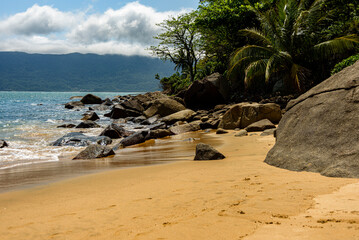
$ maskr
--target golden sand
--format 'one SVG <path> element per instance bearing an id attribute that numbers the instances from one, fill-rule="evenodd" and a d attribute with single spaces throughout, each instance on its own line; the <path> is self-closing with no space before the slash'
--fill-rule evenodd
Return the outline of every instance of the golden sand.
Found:
<path id="1" fill-rule="evenodd" d="M 359 239 L 359 179 L 330 178 L 314 173 L 288 171 L 267 165 L 263 161 L 267 152 L 274 145 L 274 138 L 270 136 L 264 137 L 258 136 L 234 137 L 234 132 L 214 137 L 219 138 L 224 142 L 218 148 L 227 158 L 223 160 L 198 162 L 192 161 L 185 161 L 169 164 L 110 171 L 81 177 L 30 189 L 0 194 L 0 240 L 63 239 L 69 240 L 114 239 L 197 239 L 327 239 Z"/>

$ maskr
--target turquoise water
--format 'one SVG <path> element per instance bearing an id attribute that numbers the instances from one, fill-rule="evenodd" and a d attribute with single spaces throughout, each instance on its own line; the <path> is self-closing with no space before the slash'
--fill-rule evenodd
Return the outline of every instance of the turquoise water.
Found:
<path id="1" fill-rule="evenodd" d="M 59 148 L 50 146 L 51 142 L 69 132 L 75 130 L 69 129 L 60 129 L 56 126 L 66 123 L 79 123 L 83 113 L 89 109 L 85 108 L 78 111 L 65 109 L 64 104 L 70 101 L 70 97 L 75 96 L 83 96 L 87 94 L 83 92 L 0 92 L 0 138 L 5 140 L 9 143 L 9 148 L 0 149 L 0 169 L 10 168 L 21 165 L 25 165 L 50 161 L 58 161 L 61 155 L 70 154 L 76 150 L 70 147 Z M 108 98 L 112 99 L 113 97 L 119 95 L 136 94 L 138 93 L 132 93 L 96 92 L 95 94 L 103 99 Z M 97 112 L 101 118 L 99 124 L 104 126 L 109 123 L 109 119 L 103 118 L 103 114 L 109 111 Z M 91 129 L 85 131 L 89 134 L 96 135 L 102 129 Z"/>

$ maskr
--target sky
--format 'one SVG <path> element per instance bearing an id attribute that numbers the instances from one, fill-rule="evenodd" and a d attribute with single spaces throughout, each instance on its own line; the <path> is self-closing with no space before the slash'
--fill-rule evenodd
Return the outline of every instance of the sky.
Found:
<path id="1" fill-rule="evenodd" d="M 182 13 L 188 12 L 197 8 L 199 0 L 140 0 L 134 1 L 126 0 L 6 0 L 0 0 L 0 51 L 18 51 L 30 53 L 63 54 L 75 52 L 84 53 L 135 55 L 142 55 L 146 56 L 150 54 L 147 48 L 152 45 L 156 45 L 156 41 L 152 38 L 162 30 L 156 25 L 171 16 L 176 16 Z"/>

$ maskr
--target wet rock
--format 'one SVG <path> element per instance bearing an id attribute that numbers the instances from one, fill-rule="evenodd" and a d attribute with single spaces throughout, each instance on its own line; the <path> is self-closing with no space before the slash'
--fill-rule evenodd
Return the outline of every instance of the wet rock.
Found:
<path id="1" fill-rule="evenodd" d="M 216 134 L 225 134 L 229 132 L 223 129 L 218 129 L 216 132 Z"/>
<path id="2" fill-rule="evenodd" d="M 116 139 L 124 137 L 127 137 L 134 133 L 130 131 L 128 131 L 122 127 L 116 124 L 113 123 L 108 126 L 101 132 L 100 136 L 106 136 L 111 138 L 112 139 Z"/>
<path id="3" fill-rule="evenodd" d="M 89 112 L 91 113 L 86 113 L 82 119 L 80 120 L 84 120 L 87 121 L 85 120 L 95 121 L 100 119 L 96 112 Z"/>
<path id="4" fill-rule="evenodd" d="M 185 109 L 185 110 L 180 111 L 167 116 L 161 119 L 161 121 L 165 122 L 166 124 L 170 125 L 178 121 L 188 121 L 192 118 L 195 113 L 194 111 L 189 109 Z"/>
<path id="5" fill-rule="evenodd" d="M 248 132 L 263 131 L 267 129 L 271 129 L 276 127 L 275 126 L 272 122 L 267 119 L 263 119 L 261 120 L 251 124 L 245 128 L 247 131 Z"/>
<path id="6" fill-rule="evenodd" d="M 168 98 L 164 98 L 164 99 L 155 100 L 151 103 L 149 108 L 144 112 L 145 116 L 149 118 L 150 117 L 157 115 L 161 116 L 159 117 L 164 117 L 169 115 L 186 109 L 183 105 L 176 101 L 172 99 Z"/>
<path id="7" fill-rule="evenodd" d="M 56 127 L 58 128 L 74 128 L 77 126 L 74 124 L 64 124 L 62 125 Z"/>
<path id="8" fill-rule="evenodd" d="M 248 132 L 247 131 L 243 129 L 244 130 L 241 130 L 233 136 L 237 137 L 248 136 Z"/>
<path id="9" fill-rule="evenodd" d="M 111 138 L 104 136 L 88 136 L 78 132 L 73 132 L 67 134 L 55 141 L 52 145 L 55 146 L 67 146 L 82 147 L 87 146 L 91 144 L 95 144 L 106 145 L 113 143 L 112 142 Z"/>
<path id="10" fill-rule="evenodd" d="M 149 134 L 149 135 L 146 136 L 146 140 L 153 139 L 162 138 L 173 135 L 173 133 L 167 129 L 158 129 L 156 130 L 151 130 Z"/>
<path id="11" fill-rule="evenodd" d="M 109 106 L 111 106 L 115 104 L 108 98 L 106 98 L 102 103 L 102 105 Z"/>
<path id="12" fill-rule="evenodd" d="M 141 115 L 142 116 L 137 117 L 134 119 L 133 120 L 134 123 L 141 123 L 147 120 L 146 117 Z"/>
<path id="13" fill-rule="evenodd" d="M 101 126 L 96 123 L 95 122 L 90 120 L 85 120 L 87 121 L 82 122 L 75 127 L 78 128 L 100 128 Z"/>
<path id="14" fill-rule="evenodd" d="M 84 104 L 102 104 L 103 100 L 102 102 L 102 99 L 97 96 L 90 94 L 88 94 L 84 96 L 80 101 Z"/>
<path id="15" fill-rule="evenodd" d="M 149 131 L 142 131 L 140 132 L 136 132 L 122 140 L 121 141 L 120 143 L 125 147 L 133 145 L 142 143 L 146 141 L 147 136 L 149 133 Z"/>
<path id="16" fill-rule="evenodd" d="M 115 153 L 112 148 L 106 146 L 95 144 L 90 144 L 86 149 L 81 152 L 75 157 L 74 156 L 73 160 L 85 159 L 89 159 L 102 158 L 115 155 Z"/>
<path id="17" fill-rule="evenodd" d="M 202 143 L 198 143 L 196 147 L 196 154 L 194 160 L 217 160 L 224 159 L 225 157 L 225 156 L 211 146 L 207 144 Z"/>
<path id="18" fill-rule="evenodd" d="M 65 108 L 69 109 L 80 108 L 84 107 L 84 104 L 82 102 L 78 101 L 72 101 L 74 102 L 70 102 L 65 104 Z"/>
<path id="19" fill-rule="evenodd" d="M 0 140 L 0 148 L 8 147 L 8 145 L 6 141 L 2 140 Z"/>

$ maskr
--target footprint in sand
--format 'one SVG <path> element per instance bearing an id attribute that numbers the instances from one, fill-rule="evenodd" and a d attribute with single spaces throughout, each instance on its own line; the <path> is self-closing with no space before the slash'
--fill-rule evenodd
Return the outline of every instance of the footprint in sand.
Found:
<path id="1" fill-rule="evenodd" d="M 111 205 L 109 206 L 104 208 L 100 208 L 96 209 L 97 211 L 106 210 L 110 209 L 117 206 L 118 205 Z"/>

